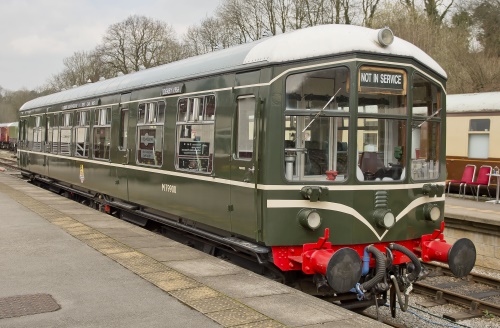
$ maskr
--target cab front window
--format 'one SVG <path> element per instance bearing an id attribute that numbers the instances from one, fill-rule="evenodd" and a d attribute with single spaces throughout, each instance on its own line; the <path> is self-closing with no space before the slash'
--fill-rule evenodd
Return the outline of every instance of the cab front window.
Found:
<path id="1" fill-rule="evenodd" d="M 345 66 L 290 75 L 286 80 L 286 98 L 284 144 L 284 169 L 286 179 L 290 181 L 344 181 L 348 175 L 348 162 L 347 157 L 349 118 L 349 95 L 348 91 L 349 79 L 349 71 Z"/>
<path id="2" fill-rule="evenodd" d="M 356 177 L 359 181 L 372 182 L 382 181 L 387 182 L 404 180 L 406 174 L 405 151 L 407 136 L 407 98 L 406 94 L 407 86 L 407 76 L 406 71 L 391 68 L 363 66 L 358 73 L 358 92 L 357 155 Z"/>

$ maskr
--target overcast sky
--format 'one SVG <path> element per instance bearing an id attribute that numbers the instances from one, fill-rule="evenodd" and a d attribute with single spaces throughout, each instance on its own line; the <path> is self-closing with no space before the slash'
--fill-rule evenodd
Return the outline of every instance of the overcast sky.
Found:
<path id="1" fill-rule="evenodd" d="M 61 72 L 63 68 L 63 59 L 78 51 L 89 51 L 94 49 L 100 42 L 108 26 L 122 21 L 134 14 L 164 21 L 171 25 L 180 37 L 186 32 L 188 27 L 199 23 L 202 19 L 213 15 L 221 0 L 0 0 L 0 86 L 5 89 L 15 91 L 23 88 L 34 89 L 44 84 L 53 75 Z"/>

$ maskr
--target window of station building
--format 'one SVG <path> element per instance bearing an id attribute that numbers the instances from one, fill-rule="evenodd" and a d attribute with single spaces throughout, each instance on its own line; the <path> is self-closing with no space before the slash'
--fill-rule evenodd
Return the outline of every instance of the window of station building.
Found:
<path id="1" fill-rule="evenodd" d="M 469 129 L 468 154 L 468 158 L 488 159 L 489 155 L 490 123 L 490 119 L 471 119 L 469 122 Z"/>
<path id="2" fill-rule="evenodd" d="M 99 108 L 94 110 L 93 142 L 93 157 L 96 159 L 109 160 L 110 156 L 111 134 L 111 108 Z"/>
<path id="3" fill-rule="evenodd" d="M 32 150 L 34 151 L 38 151 L 38 152 L 42 150 L 42 145 L 43 141 L 42 138 L 43 134 L 42 117 L 41 115 L 34 117 L 33 136 Z"/>
<path id="4" fill-rule="evenodd" d="M 413 78 L 413 86 L 412 90 L 413 94 L 412 113 L 412 136 L 410 153 L 411 161 L 411 175 L 414 180 L 430 180 L 439 178 L 439 168 L 441 133 L 441 90 L 438 85 L 417 73 Z"/>
<path id="5" fill-rule="evenodd" d="M 74 139 L 75 143 L 74 156 L 81 157 L 89 157 L 89 145 L 90 123 L 90 111 L 79 111 L 75 113 L 76 117 L 76 123 L 74 129 Z"/>
<path id="6" fill-rule="evenodd" d="M 60 145 L 59 151 L 61 155 L 71 155 L 71 143 L 72 127 L 72 123 L 71 121 L 72 117 L 72 113 L 63 113 L 61 117 L 62 122 L 61 123 L 59 131 L 60 131 L 60 136 L 59 143 L 60 141 L 59 147 Z"/>
<path id="7" fill-rule="evenodd" d="M 176 169 L 185 171 L 204 173 L 211 173 L 213 169 L 214 137 L 214 125 L 216 106 L 215 95 L 204 95 L 179 99 L 177 111 L 177 127 L 176 136 L 177 140 L 176 147 Z"/>
<path id="8" fill-rule="evenodd" d="M 136 160 L 138 164 L 158 167 L 163 165 L 163 134 L 166 102 L 162 101 L 154 102 L 139 103 L 138 108 L 137 137 L 137 151 Z"/>
<path id="9" fill-rule="evenodd" d="M 289 75 L 286 79 L 286 96 L 284 143 L 284 158 L 285 178 L 290 181 L 344 181 L 348 178 L 349 111 L 349 88 L 350 72 L 347 67 L 337 67 Z"/>

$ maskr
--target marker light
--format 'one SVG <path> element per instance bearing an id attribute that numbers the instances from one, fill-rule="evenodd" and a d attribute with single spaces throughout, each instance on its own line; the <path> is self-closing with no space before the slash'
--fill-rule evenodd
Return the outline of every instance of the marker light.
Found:
<path id="1" fill-rule="evenodd" d="M 320 216 L 318 212 L 314 209 L 301 209 L 297 215 L 298 220 L 301 225 L 305 228 L 312 230 L 316 230 L 320 226 L 322 221 Z"/>
<path id="2" fill-rule="evenodd" d="M 381 228 L 389 229 L 394 226 L 395 222 L 396 223 L 394 215 L 391 211 L 392 210 L 384 209 L 379 209 L 375 210 L 374 215 L 373 215 L 378 226 L 383 227 Z"/>
<path id="3" fill-rule="evenodd" d="M 387 27 L 384 27 L 378 31 L 378 36 L 377 34 L 378 40 L 378 42 L 384 47 L 386 47 L 393 43 L 394 38 L 394 35 L 391 29 Z"/>
<path id="4" fill-rule="evenodd" d="M 424 216 L 426 220 L 433 221 L 437 221 L 441 216 L 441 209 L 435 204 L 429 203 L 424 206 Z"/>

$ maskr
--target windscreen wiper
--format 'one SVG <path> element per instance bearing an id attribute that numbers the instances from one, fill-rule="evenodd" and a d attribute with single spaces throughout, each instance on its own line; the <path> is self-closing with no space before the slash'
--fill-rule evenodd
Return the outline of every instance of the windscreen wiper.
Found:
<path id="1" fill-rule="evenodd" d="M 309 123 L 302 131 L 302 133 L 306 131 L 306 130 L 314 121 L 325 109 L 332 101 L 341 89 L 340 87 L 337 92 L 333 95 L 323 108 L 319 111 Z"/>
<path id="2" fill-rule="evenodd" d="M 414 128 L 414 129 L 419 128 L 425 123 L 431 119 L 435 116 L 440 112 L 441 108 L 438 109 L 438 110 L 431 115 L 427 117 L 424 121 Z"/>

